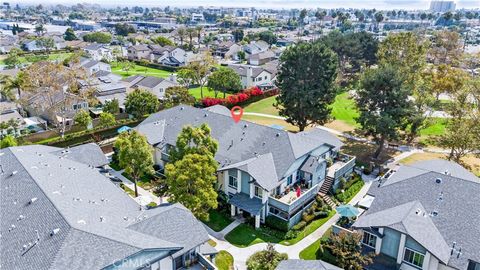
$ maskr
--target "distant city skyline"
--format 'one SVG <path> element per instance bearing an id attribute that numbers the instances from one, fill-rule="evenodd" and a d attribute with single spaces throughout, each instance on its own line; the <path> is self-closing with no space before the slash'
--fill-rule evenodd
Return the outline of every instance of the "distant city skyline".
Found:
<path id="1" fill-rule="evenodd" d="M 364 8 L 368 9 L 375 8 L 378 10 L 385 9 L 429 10 L 430 0 L 371 0 L 367 1 L 363 0 L 337 0 L 333 1 L 319 0 L 241 0 L 243 1 L 233 0 L 228 1 L 220 0 L 188 0 L 179 2 L 178 0 L 125 0 L 120 2 L 117 0 L 59 0 L 26 0 L 18 4 L 41 4 L 45 5 L 58 4 L 71 5 L 79 3 L 98 4 L 105 7 L 126 6 L 164 7 L 166 6 L 179 7 L 193 7 L 202 6 L 206 7 L 210 6 L 221 7 L 250 7 L 280 9 L 303 8 Z M 480 0 L 456 0 L 457 9 L 480 9 Z M 12 4 L 19 3 L 12 0 Z"/>

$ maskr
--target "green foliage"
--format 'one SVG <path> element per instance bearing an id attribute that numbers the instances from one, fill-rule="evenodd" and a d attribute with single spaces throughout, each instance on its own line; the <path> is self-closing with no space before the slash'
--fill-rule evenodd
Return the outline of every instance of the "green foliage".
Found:
<path id="1" fill-rule="evenodd" d="M 88 128 L 88 126 L 92 123 L 92 119 L 89 113 L 86 111 L 82 109 L 75 115 L 74 119 L 75 123 L 76 123 L 84 127 L 84 128 Z"/>
<path id="2" fill-rule="evenodd" d="M 146 175 L 150 175 L 154 173 L 153 168 L 154 163 L 153 158 L 153 149 L 148 143 L 145 137 L 136 131 L 132 130 L 128 132 L 121 133 L 116 141 L 114 146 L 118 151 L 119 166 L 124 169 L 127 174 L 130 175 L 135 185 L 135 196 L 138 196 L 137 187 L 137 181 L 142 177 Z"/>
<path id="3" fill-rule="evenodd" d="M 277 102 L 276 106 L 279 110 L 280 115 L 286 117 L 287 122 L 296 126 L 302 131 L 309 125 L 314 124 L 324 124 L 329 120 L 331 110 L 330 106 L 334 101 L 336 94 L 336 88 L 334 82 L 336 77 L 337 65 L 337 58 L 334 52 L 329 49 L 324 45 L 319 43 L 300 43 L 300 44 L 290 47 L 283 53 L 280 59 L 281 64 L 277 77 L 277 85 L 280 89 L 280 94 L 277 98 Z"/>
<path id="4" fill-rule="evenodd" d="M 170 157 L 170 162 L 173 163 L 182 159 L 189 154 L 196 154 L 208 156 L 213 158 L 218 149 L 218 143 L 215 139 L 211 137 L 211 130 L 207 124 L 203 124 L 199 127 L 185 126 L 182 130 L 177 139 L 175 147 L 171 149 L 169 153 Z"/>
<path id="5" fill-rule="evenodd" d="M 156 37 L 151 39 L 152 42 L 161 46 L 174 46 L 174 42 L 171 40 L 163 36 L 158 36 Z"/>
<path id="6" fill-rule="evenodd" d="M 337 265 L 343 269 L 358 270 L 362 270 L 367 265 L 372 263 L 373 254 L 362 254 L 362 247 L 361 243 L 362 235 L 358 233 L 348 233 L 342 231 L 337 235 L 332 233 L 326 242 L 325 247 L 329 249 L 333 255 L 337 258 Z"/>
<path id="7" fill-rule="evenodd" d="M 285 239 L 288 240 L 296 238 L 298 235 L 299 234 L 298 231 L 293 230 L 289 230 L 285 235 Z"/>
<path id="8" fill-rule="evenodd" d="M 11 135 L 7 135 L 1 139 L 0 142 L 0 149 L 9 147 L 16 146 L 18 145 L 17 140 Z"/>
<path id="9" fill-rule="evenodd" d="M 48 52 L 50 50 L 55 47 L 55 43 L 53 39 L 54 38 L 46 37 L 41 37 L 36 39 L 36 45 L 41 48 L 42 48 Z"/>
<path id="10" fill-rule="evenodd" d="M 341 202 L 344 203 L 348 202 L 360 191 L 364 184 L 364 182 L 362 181 L 357 181 L 349 187 L 342 193 L 335 195 L 335 198 Z"/>
<path id="11" fill-rule="evenodd" d="M 385 141 L 399 138 L 400 131 L 405 129 L 405 124 L 409 115 L 411 115 L 414 109 L 413 104 L 408 98 L 412 93 L 411 89 L 404 85 L 404 77 L 400 70 L 390 65 L 383 65 L 377 68 L 371 68 L 365 72 L 360 83 L 361 87 L 357 92 L 357 106 L 360 112 L 360 116 L 357 120 L 365 134 L 373 137 L 379 146 L 374 155 L 374 158 L 378 158 L 383 149 Z"/>
<path id="12" fill-rule="evenodd" d="M 115 32 L 117 35 L 124 36 L 128 36 L 129 33 L 134 33 L 136 32 L 135 28 L 131 25 L 127 23 L 117 23 L 115 26 Z"/>
<path id="13" fill-rule="evenodd" d="M 277 230 L 281 231 L 286 232 L 289 230 L 288 227 L 288 221 L 286 221 L 275 216 L 271 215 L 270 215 L 266 217 L 265 221 L 265 225 Z"/>
<path id="14" fill-rule="evenodd" d="M 277 252 L 271 244 L 268 244 L 266 250 L 256 252 L 247 259 L 247 270 L 274 270 L 282 260 L 287 260 L 289 256 L 285 253 L 281 253 Z"/>
<path id="15" fill-rule="evenodd" d="M 21 63 L 20 59 L 20 55 L 22 52 L 20 49 L 16 48 L 12 48 L 9 52 L 7 56 L 4 61 L 5 65 L 10 69 L 18 67 Z"/>
<path id="16" fill-rule="evenodd" d="M 85 42 L 98 43 L 107 44 L 111 43 L 112 39 L 112 38 L 111 34 L 104 32 L 94 32 L 92 33 L 84 34 L 83 39 Z"/>
<path id="17" fill-rule="evenodd" d="M 292 227 L 293 230 L 299 231 L 303 229 L 307 224 L 306 222 L 302 220 L 303 221 L 301 221 Z"/>
<path id="18" fill-rule="evenodd" d="M 173 86 L 175 87 L 170 87 L 166 89 L 164 98 L 162 101 L 162 107 L 166 108 L 170 108 L 179 105 L 179 104 L 192 105 L 195 103 L 195 97 L 192 96 L 189 91 L 186 87 L 178 86 Z"/>
<path id="19" fill-rule="evenodd" d="M 108 112 L 102 112 L 99 117 L 99 122 L 101 127 L 110 127 L 115 125 L 116 124 L 116 120 L 114 115 Z"/>
<path id="20" fill-rule="evenodd" d="M 73 29 L 71 28 L 67 28 L 64 34 L 64 39 L 67 41 L 77 40 L 77 38 Z"/>
<path id="21" fill-rule="evenodd" d="M 277 42 L 277 38 L 275 34 L 271 31 L 263 31 L 259 33 L 258 34 L 258 38 L 263 41 L 264 41 L 270 45 L 272 45 L 276 43 Z"/>
<path id="22" fill-rule="evenodd" d="M 125 107 L 127 113 L 131 114 L 137 119 L 142 117 L 147 114 L 150 114 L 156 112 L 159 106 L 159 102 L 157 97 L 153 94 L 146 90 L 136 89 L 136 90 L 128 94 L 126 98 L 124 103 Z"/>
<path id="23" fill-rule="evenodd" d="M 221 67 L 215 71 L 209 76 L 207 86 L 208 87 L 214 90 L 216 98 L 220 91 L 223 92 L 223 98 L 225 98 L 227 92 L 233 93 L 241 90 L 242 86 L 240 77 L 233 69 Z"/>
<path id="24" fill-rule="evenodd" d="M 228 252 L 224 250 L 221 250 L 215 257 L 215 264 L 219 270 L 229 270 L 233 269 L 233 265 L 234 259 L 232 255 Z"/>
<path id="25" fill-rule="evenodd" d="M 210 135 L 210 128 L 204 124 L 197 128 L 187 126 L 183 128 L 177 139 L 176 146 L 170 152 L 170 163 L 166 165 L 165 169 L 166 173 L 167 193 L 169 194 L 171 202 L 179 202 L 189 209 L 198 218 L 205 220 L 209 219 L 209 213 L 210 209 L 216 209 L 218 205 L 217 198 L 217 193 L 214 187 L 217 180 L 215 174 L 218 168 L 218 164 L 214 157 L 219 145 Z"/>
<path id="26" fill-rule="evenodd" d="M 114 100 L 106 101 L 104 104 L 102 109 L 104 113 L 105 112 L 106 112 L 114 115 L 118 113 L 119 113 L 119 103 L 117 99 L 112 99 Z"/>

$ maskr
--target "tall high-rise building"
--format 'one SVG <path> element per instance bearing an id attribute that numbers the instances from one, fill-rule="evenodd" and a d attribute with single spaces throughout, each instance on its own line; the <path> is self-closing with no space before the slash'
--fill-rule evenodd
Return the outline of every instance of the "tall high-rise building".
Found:
<path id="1" fill-rule="evenodd" d="M 456 5 L 455 1 L 448 1 L 436 0 L 432 0 L 430 4 L 430 11 L 433 12 L 439 12 L 444 13 L 442 12 L 454 11 L 456 7 Z"/>

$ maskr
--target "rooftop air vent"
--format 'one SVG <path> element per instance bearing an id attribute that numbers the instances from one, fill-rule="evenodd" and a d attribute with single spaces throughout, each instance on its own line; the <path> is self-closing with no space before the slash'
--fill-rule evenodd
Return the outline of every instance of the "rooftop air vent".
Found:
<path id="1" fill-rule="evenodd" d="M 442 183 L 442 179 L 440 178 L 436 178 L 435 182 L 438 184 Z"/>
<path id="2" fill-rule="evenodd" d="M 104 222 L 105 220 L 106 219 L 102 216 L 100 216 L 100 222 Z"/>
<path id="3" fill-rule="evenodd" d="M 205 112 L 204 117 L 207 117 L 208 115 L 208 113 L 206 113 Z"/>
<path id="4" fill-rule="evenodd" d="M 184 109 L 183 105 L 181 108 L 180 106 L 180 110 L 184 110 Z"/>
<path id="5" fill-rule="evenodd" d="M 438 216 L 438 211 L 433 211 L 429 214 L 433 217 L 434 217 Z"/>
<path id="6" fill-rule="evenodd" d="M 421 215 L 421 211 L 422 213 L 421 209 L 418 208 L 415 213 L 418 215 Z"/>
<path id="7" fill-rule="evenodd" d="M 36 200 L 37 202 L 37 197 L 35 197 L 31 198 L 31 200 L 29 202 L 29 204 L 31 204 L 35 202 Z"/>
<path id="8" fill-rule="evenodd" d="M 244 128 L 247 128 L 248 126 L 248 124 L 244 124 Z"/>
<path id="9" fill-rule="evenodd" d="M 276 133 L 276 137 L 279 137 L 280 135 L 280 133 Z"/>
<path id="10" fill-rule="evenodd" d="M 50 232 L 50 236 L 52 236 L 58 234 L 60 230 L 60 228 L 56 228 Z"/>
<path id="11" fill-rule="evenodd" d="M 15 176 L 13 175 L 17 174 L 18 171 L 12 171 L 11 176 Z"/>

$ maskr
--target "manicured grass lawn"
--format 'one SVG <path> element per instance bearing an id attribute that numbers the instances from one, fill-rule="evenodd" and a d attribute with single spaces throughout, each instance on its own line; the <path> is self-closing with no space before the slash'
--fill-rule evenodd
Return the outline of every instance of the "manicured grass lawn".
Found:
<path id="1" fill-rule="evenodd" d="M 232 255 L 228 252 L 224 250 L 222 250 L 216 255 L 215 260 L 215 264 L 219 270 L 229 270 L 233 269 L 233 265 L 234 259 Z"/>
<path id="2" fill-rule="evenodd" d="M 278 116 L 278 110 L 272 105 L 276 102 L 275 100 L 276 96 L 272 96 L 250 104 L 244 108 L 245 113 L 246 112 L 251 112 L 260 113 Z"/>
<path id="3" fill-rule="evenodd" d="M 349 96 L 348 92 L 344 92 L 336 96 L 335 100 L 331 107 L 332 109 L 331 116 L 336 120 L 342 121 L 349 125 L 356 127 L 358 125 L 354 119 L 360 115 L 356 107 L 355 101 Z"/>
<path id="4" fill-rule="evenodd" d="M 432 118 L 428 121 L 430 121 L 430 125 L 424 129 L 420 130 L 420 135 L 423 137 L 430 136 L 434 136 L 443 134 L 445 132 L 445 128 L 447 121 L 447 119 L 437 118 Z"/>
<path id="5" fill-rule="evenodd" d="M 299 253 L 299 255 L 300 259 L 307 260 L 322 260 L 333 264 L 334 263 L 336 259 L 335 258 L 331 253 L 326 250 L 324 251 L 322 247 L 321 249 L 321 244 L 322 240 L 326 240 L 330 234 L 331 232 L 331 227 L 330 229 L 326 231 L 322 238 L 316 241 L 306 248 Z"/>
<path id="6" fill-rule="evenodd" d="M 135 197 L 135 193 L 134 190 L 131 189 L 122 183 L 121 182 L 120 186 L 126 193 L 133 197 Z"/>
<path id="7" fill-rule="evenodd" d="M 200 87 L 195 87 L 189 89 L 190 94 L 196 98 L 198 100 L 202 99 L 201 98 L 201 96 Z M 204 88 L 203 86 L 203 97 L 215 97 L 215 92 L 211 89 L 205 86 Z M 217 97 L 219 98 L 223 98 L 223 94 L 224 93 L 220 92 Z M 227 92 L 226 96 L 230 96 L 232 94 L 228 94 Z"/>
<path id="8" fill-rule="evenodd" d="M 126 77 L 134 75 L 154 76 L 155 77 L 166 78 L 170 76 L 173 72 L 158 69 L 147 67 L 142 66 L 135 64 L 133 68 L 131 68 L 128 72 L 123 70 L 122 69 L 122 65 L 120 64 L 112 63 L 111 65 L 112 73 L 113 73 Z"/>
<path id="9" fill-rule="evenodd" d="M 233 221 L 232 218 L 225 214 L 221 212 L 215 210 L 211 210 L 209 213 L 209 220 L 207 221 L 202 221 L 213 230 L 217 232 L 221 231 L 222 230 L 226 227 Z"/>
<path id="10" fill-rule="evenodd" d="M 335 215 L 335 211 L 333 210 L 331 211 L 330 211 L 327 217 L 320 219 L 315 220 L 310 223 L 305 227 L 303 231 L 299 232 L 298 236 L 295 238 L 281 241 L 280 244 L 287 245 L 287 246 L 292 245 L 300 241 L 307 236 L 312 233 L 324 224 L 332 217 Z"/>
<path id="11" fill-rule="evenodd" d="M 269 243 L 278 243 L 282 240 L 283 236 L 280 232 L 273 231 L 265 227 L 263 227 L 256 229 L 249 225 L 245 224 L 241 224 L 234 229 L 225 236 L 225 239 L 232 244 L 238 247 L 247 247 L 254 244 L 266 242 Z"/>

